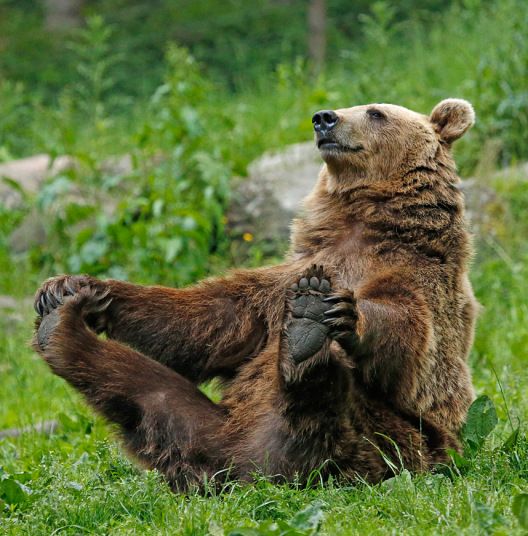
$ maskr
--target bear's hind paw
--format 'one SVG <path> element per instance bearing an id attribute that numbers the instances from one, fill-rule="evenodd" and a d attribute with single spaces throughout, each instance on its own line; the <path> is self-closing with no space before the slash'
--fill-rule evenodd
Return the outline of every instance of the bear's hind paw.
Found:
<path id="1" fill-rule="evenodd" d="M 321 267 L 312 269 L 291 286 L 288 296 L 288 306 L 289 318 L 286 322 L 286 333 L 288 350 L 291 358 L 296 364 L 302 362 L 319 352 L 325 343 L 329 332 L 329 327 L 324 324 L 325 312 L 332 308 L 332 304 L 325 302 L 324 298 L 328 296 L 331 290 L 330 281 L 324 275 Z"/>

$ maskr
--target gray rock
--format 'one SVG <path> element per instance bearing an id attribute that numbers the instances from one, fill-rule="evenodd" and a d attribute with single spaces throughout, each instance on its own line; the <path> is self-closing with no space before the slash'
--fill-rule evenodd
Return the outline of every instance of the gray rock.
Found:
<path id="1" fill-rule="evenodd" d="M 16 228 L 12 232 L 9 237 L 9 245 L 12 252 L 17 254 L 24 252 L 35 246 L 41 245 L 46 242 L 47 235 L 45 227 L 42 220 L 42 215 L 36 208 L 32 208 Z"/>
<path id="2" fill-rule="evenodd" d="M 304 142 L 291 145 L 278 152 L 266 153 L 248 166 L 249 180 L 267 184 L 280 206 L 285 210 L 291 212 L 296 212 L 302 201 L 314 186 L 323 163 L 319 153 L 315 146 L 314 142 Z"/>
<path id="3" fill-rule="evenodd" d="M 10 438 L 18 437 L 24 434 L 33 433 L 48 435 L 54 434 L 59 427 L 58 421 L 54 420 L 48 420 L 46 421 L 41 421 L 34 424 L 18 428 L 4 429 L 0 431 L 0 439 L 5 438 Z"/>
<path id="4" fill-rule="evenodd" d="M 9 208 L 13 208 L 21 203 L 23 198 L 21 191 L 31 194 L 37 193 L 42 183 L 46 178 L 51 177 L 70 169 L 75 166 L 75 160 L 68 156 L 61 156 L 53 159 L 48 155 L 44 154 L 40 154 L 26 158 L 0 164 L 0 179 L 7 179 L 19 185 L 15 187 L 9 182 L 4 180 L 0 180 L 0 202 Z"/>
<path id="5" fill-rule="evenodd" d="M 466 215 L 471 230 L 477 239 L 481 237 L 485 234 L 495 234 L 497 223 L 497 217 L 502 217 L 508 209 L 502 199 L 497 195 L 496 191 L 477 178 L 470 178 L 462 181 L 462 189 L 465 199 L 466 211 Z"/>
<path id="6" fill-rule="evenodd" d="M 37 193 L 45 180 L 78 166 L 76 159 L 66 155 L 52 159 L 50 155 L 41 154 L 0 164 L 0 202 L 9 208 L 15 207 L 21 203 L 23 196 L 22 192 L 33 194 Z M 132 156 L 128 154 L 108 158 L 102 161 L 99 166 L 100 172 L 106 175 L 127 175 L 133 170 Z"/>
<path id="7" fill-rule="evenodd" d="M 300 208 L 302 200 L 311 192 L 323 163 L 313 141 L 291 145 L 280 151 L 266 153 L 248 166 L 248 178 L 238 178 L 234 185 L 233 202 L 228 214 L 229 228 L 237 234 L 249 233 L 254 236 L 256 241 L 283 241 L 288 238 L 291 220 Z"/>
<path id="8" fill-rule="evenodd" d="M 27 322 L 28 314 L 32 310 L 33 298 L 29 297 L 19 298 L 7 295 L 0 295 L 0 323 L 2 327 L 9 329 L 20 323 Z"/>
<path id="9" fill-rule="evenodd" d="M 45 154 L 41 154 L 30 157 L 0 164 L 0 179 L 4 178 L 9 180 L 0 180 L 0 202 L 10 209 L 21 205 L 26 194 L 32 195 L 37 194 L 46 180 L 54 177 L 79 165 L 75 158 L 68 156 L 60 156 L 52 160 L 50 156 Z M 46 232 L 42 220 L 42 215 L 34 206 L 19 225 L 12 233 L 9 238 L 10 247 L 16 253 L 24 252 L 36 245 L 44 245 L 46 238 Z M 108 158 L 99 164 L 99 171 L 103 174 L 109 176 L 123 176 L 129 174 L 133 168 L 132 155 L 126 154 Z M 79 187 L 75 186 L 64 196 L 64 200 L 73 201 L 82 204 L 86 201 L 85 194 Z M 107 214 L 111 214 L 117 204 L 117 200 L 108 196 L 100 203 L 103 211 Z"/>

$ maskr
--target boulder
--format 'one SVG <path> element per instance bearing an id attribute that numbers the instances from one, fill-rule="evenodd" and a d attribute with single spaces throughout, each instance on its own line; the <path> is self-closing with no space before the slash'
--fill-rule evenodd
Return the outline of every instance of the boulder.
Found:
<path id="1" fill-rule="evenodd" d="M 248 166 L 248 177 L 236 179 L 233 185 L 233 201 L 228 214 L 229 229 L 236 235 L 253 237 L 257 241 L 268 241 L 273 242 L 287 240 L 291 221 L 300 208 L 303 199 L 312 189 L 317 179 L 322 163 L 320 156 L 313 142 L 292 144 L 282 150 L 264 154 Z"/>
<path id="2" fill-rule="evenodd" d="M 50 155 L 44 154 L 40 154 L 29 157 L 0 164 L 0 202 L 10 209 L 22 203 L 23 192 L 33 194 L 37 192 L 45 179 L 63 172 L 75 166 L 75 161 L 72 157 L 66 156 L 62 156 L 52 159 Z"/>
<path id="3" fill-rule="evenodd" d="M 26 158 L 5 163 L 0 165 L 0 202 L 8 208 L 14 208 L 21 205 L 26 194 L 37 194 L 43 185 L 44 181 L 74 168 L 79 168 L 80 164 L 75 158 L 68 156 L 60 156 L 54 159 L 44 153 Z M 16 253 L 24 252 L 36 245 L 42 245 L 46 239 L 46 232 L 42 220 L 42 215 L 34 206 L 9 237 L 9 243 L 12 250 Z M 126 154 L 108 158 L 99 163 L 98 168 L 100 173 L 109 176 L 123 176 L 128 174 L 134 169 L 131 154 Z M 85 200 L 85 193 L 79 188 L 75 187 L 64 197 L 82 204 Z M 113 212 L 117 202 L 115 198 L 107 197 L 101 205 L 106 214 Z"/>

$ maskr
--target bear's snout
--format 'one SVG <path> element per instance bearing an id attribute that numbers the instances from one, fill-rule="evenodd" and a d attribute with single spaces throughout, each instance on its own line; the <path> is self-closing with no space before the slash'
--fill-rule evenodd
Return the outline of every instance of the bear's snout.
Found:
<path id="1" fill-rule="evenodd" d="M 312 118 L 312 122 L 314 126 L 314 129 L 317 134 L 325 134 L 335 127 L 339 120 L 338 115 L 334 111 L 330 110 L 322 110 L 315 113 Z"/>

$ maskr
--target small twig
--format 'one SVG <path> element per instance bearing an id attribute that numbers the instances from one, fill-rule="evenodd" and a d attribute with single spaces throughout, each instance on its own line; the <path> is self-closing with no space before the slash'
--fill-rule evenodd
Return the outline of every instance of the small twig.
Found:
<path id="1" fill-rule="evenodd" d="M 58 426 L 58 421 L 54 420 L 50 420 L 48 421 L 44 421 L 31 425 L 19 428 L 14 428 L 10 429 L 0 430 L 0 438 L 11 437 L 18 437 L 23 434 L 32 432 L 41 433 L 46 435 L 50 435 L 54 433 Z"/>

